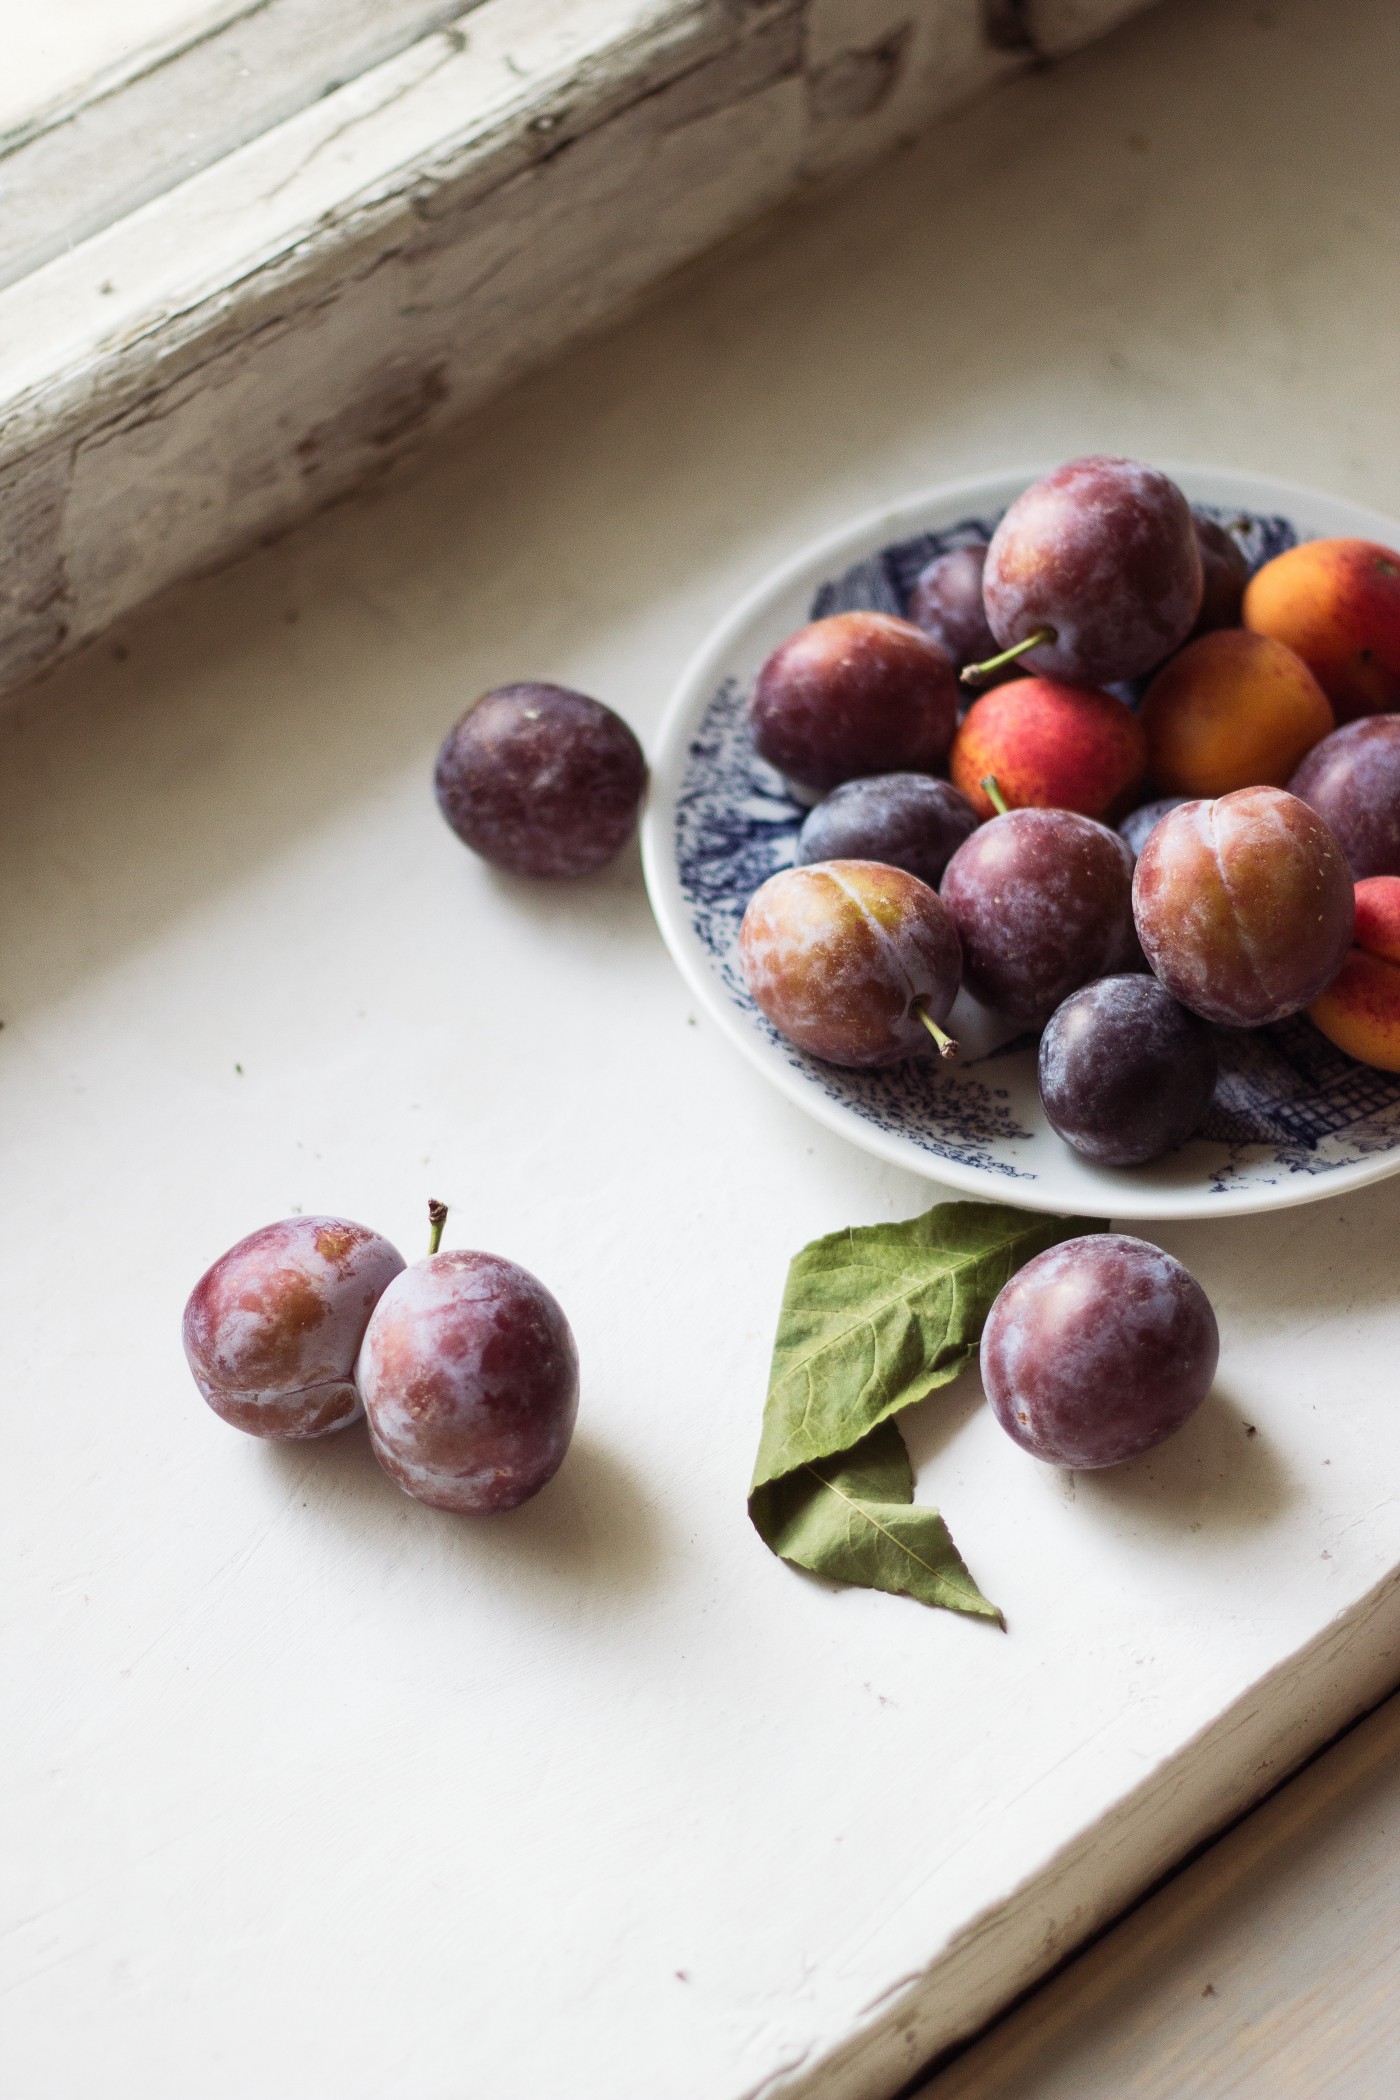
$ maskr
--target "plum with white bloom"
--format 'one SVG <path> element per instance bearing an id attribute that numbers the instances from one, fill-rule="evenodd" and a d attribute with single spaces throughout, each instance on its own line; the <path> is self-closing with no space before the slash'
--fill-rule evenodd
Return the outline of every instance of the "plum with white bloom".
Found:
<path id="1" fill-rule="evenodd" d="M 458 1513 L 487 1513 L 511 1509 L 536 1494 L 556 1472 L 567 1452 L 577 1413 L 580 1363 L 570 1326 L 556 1299 L 532 1273 L 504 1258 L 476 1250 L 436 1252 L 404 1271 L 383 1295 L 366 1332 L 356 1371 L 376 1458 L 403 1491 L 431 1507 Z"/>

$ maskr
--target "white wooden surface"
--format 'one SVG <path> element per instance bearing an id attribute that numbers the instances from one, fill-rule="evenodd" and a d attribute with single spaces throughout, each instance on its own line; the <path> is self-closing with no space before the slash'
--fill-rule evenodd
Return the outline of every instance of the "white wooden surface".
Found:
<path id="1" fill-rule="evenodd" d="M 1393 2100 L 1400 2082 L 1400 1702 L 1393 1698 L 929 2084 L 919 2100 L 1224 2100 Z"/>
<path id="2" fill-rule="evenodd" d="M 42 687 L 2 732 L 0 843 L 4 1494 L 5 1890 L 0 2059 L 18 2100 L 126 2080 L 154 2100 L 201 2096 L 533 2100 L 875 2100 L 1065 1950 L 1204 1828 L 1261 1789 L 1359 1700 L 1396 1677 L 1395 1184 L 1313 1211 L 1163 1233 L 1216 1298 L 1226 1341 L 1218 1399 L 1159 1457 L 1108 1479 L 1069 1483 L 1011 1452 L 967 1390 L 918 1430 L 921 1477 L 1011 1624 L 1007 1637 L 881 1597 L 827 1592 L 772 1563 L 742 1516 L 773 1317 L 787 1256 L 814 1232 L 917 1209 L 928 1195 L 785 1110 L 691 1013 L 650 924 L 634 861 L 568 894 L 499 883 L 466 859 L 434 818 L 426 778 L 439 731 L 472 693 L 527 670 L 601 691 L 647 731 L 680 664 L 733 593 L 801 538 L 906 486 L 1088 444 L 1242 462 L 1394 507 L 1395 168 L 1384 121 L 1398 24 L 1383 0 L 1346 0 L 1346 27 L 1295 0 L 1262 24 L 1245 4 L 1168 8 L 735 258 L 494 409 L 431 466 L 164 606 Z M 243 1442 L 199 1408 L 177 1353 L 178 1308 L 192 1275 L 240 1230 L 298 1204 L 344 1208 L 412 1243 L 429 1192 L 454 1202 L 453 1233 L 529 1262 L 570 1308 L 586 1366 L 582 1431 L 568 1466 L 534 1506 L 486 1527 L 428 1515 L 389 1489 L 358 1440 L 291 1457 Z"/>

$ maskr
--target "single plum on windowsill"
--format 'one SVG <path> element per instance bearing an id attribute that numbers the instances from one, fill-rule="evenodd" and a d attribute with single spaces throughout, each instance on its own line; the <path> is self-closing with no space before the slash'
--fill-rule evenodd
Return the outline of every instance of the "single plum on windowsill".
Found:
<path id="1" fill-rule="evenodd" d="M 1104 1232 L 1066 1241 L 1031 1259 L 1004 1287 L 988 1316 L 981 1341 L 981 1371 L 987 1398 L 1000 1425 L 1021 1448 L 1047 1463 L 1076 1470 L 1095 1470 L 1140 1456 L 1180 1429 L 1205 1399 L 1214 1377 L 1219 1351 L 1218 1325 L 1206 1294 L 1191 1273 L 1164 1251 L 1133 1236 Z"/>
<path id="2" fill-rule="evenodd" d="M 647 774 L 641 747 L 628 725 L 602 703 L 571 689 L 540 681 L 500 687 L 479 699 L 442 741 L 435 769 L 436 794 L 442 813 L 457 836 L 483 859 L 512 874 L 553 879 L 576 878 L 598 870 L 617 855 L 633 833 Z"/>

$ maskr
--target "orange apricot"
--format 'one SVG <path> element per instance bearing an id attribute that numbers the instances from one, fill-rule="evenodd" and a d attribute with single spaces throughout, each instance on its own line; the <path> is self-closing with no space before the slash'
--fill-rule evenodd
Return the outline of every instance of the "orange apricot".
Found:
<path id="1" fill-rule="evenodd" d="M 1119 699 L 1100 689 L 1038 676 L 1018 679 L 984 693 L 971 707 L 956 735 L 950 755 L 950 777 L 983 819 L 996 813 L 981 781 L 993 774 L 1007 807 L 1061 808 L 1098 819 L 1126 805 L 1143 778 L 1146 746 L 1140 722 Z"/>
<path id="2" fill-rule="evenodd" d="M 1294 650 L 1269 637 L 1233 627 L 1208 633 L 1191 642 L 1153 676 L 1140 713 L 1147 740 L 1148 771 L 1161 792 L 1211 799 L 1248 786 L 1286 787 L 1301 759 L 1336 726 L 1331 706 L 1316 678 Z"/>
<path id="3" fill-rule="evenodd" d="M 1383 1070 L 1400 1072 L 1400 877 L 1378 875 L 1356 884 L 1356 918 L 1354 943 L 1338 975 L 1307 1011 L 1315 1024 L 1334 1044 L 1359 1061 Z"/>
<path id="4" fill-rule="evenodd" d="M 1245 627 L 1288 644 L 1304 659 L 1331 701 L 1338 724 L 1367 714 L 1400 709 L 1400 553 L 1381 544 L 1354 538 L 1333 538 L 1304 542 L 1265 564 L 1247 584 L 1242 610 Z"/>

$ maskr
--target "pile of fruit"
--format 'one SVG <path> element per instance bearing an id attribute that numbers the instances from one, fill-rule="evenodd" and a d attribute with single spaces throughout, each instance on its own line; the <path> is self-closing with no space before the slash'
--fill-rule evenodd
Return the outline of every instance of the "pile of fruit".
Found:
<path id="1" fill-rule="evenodd" d="M 753 744 L 809 805 L 795 864 L 765 881 L 744 912 L 739 952 L 752 997 L 784 1036 L 819 1059 L 864 1068 L 957 1052 L 946 1026 L 961 986 L 1017 1027 L 1040 1031 L 1039 1084 L 1049 1123 L 1080 1154 L 1107 1165 L 1143 1164 L 1195 1131 L 1216 1087 L 1216 1027 L 1255 1028 L 1303 1011 L 1350 1056 L 1400 1072 L 1400 554 L 1341 538 L 1298 545 L 1250 575 L 1241 546 L 1162 473 L 1127 460 L 1093 457 L 1060 467 L 1013 502 L 987 545 L 940 555 L 917 580 L 905 619 L 854 611 L 816 620 L 782 643 L 762 666 L 749 706 Z M 505 1510 L 534 1495 L 562 1463 L 577 1412 L 578 1358 L 564 1312 L 538 1279 L 500 1256 L 438 1249 L 445 1212 L 434 1204 L 429 1258 L 411 1268 L 379 1234 L 342 1218 L 294 1217 L 256 1231 L 213 1264 L 188 1299 L 183 1339 L 199 1391 L 227 1422 L 265 1438 L 316 1439 L 366 1416 L 374 1453 L 400 1487 L 431 1506 L 462 1512 Z M 1200 1285 L 1157 1247 L 1118 1234 L 1079 1234 L 1029 1260 L 991 1303 L 980 1344 L 992 1410 L 1013 1439 L 1048 1462 L 1078 1467 L 1118 1463 L 1170 1435 L 1206 1396 L 1219 1338 Z M 631 838 L 647 774 L 640 744 L 615 712 L 573 690 L 533 681 L 488 692 L 446 736 L 434 777 L 441 812 L 465 845 L 509 874 L 561 879 L 591 874 Z M 789 1511 L 773 1549 L 796 1558 Z M 838 1541 L 851 1544 L 848 1495 Z"/>
<path id="2" fill-rule="evenodd" d="M 816 620 L 783 642 L 761 667 L 748 708 L 753 744 L 809 805 L 794 866 L 769 878 L 748 903 L 739 955 L 750 993 L 776 1029 L 808 1054 L 860 1068 L 957 1052 L 946 1026 L 960 986 L 1018 1027 L 1040 1032 L 1039 1085 L 1048 1122 L 1081 1155 L 1108 1166 L 1141 1165 L 1186 1140 L 1200 1125 L 1218 1076 L 1214 1028 L 1253 1029 L 1304 1011 L 1346 1054 L 1400 1072 L 1400 553 L 1356 538 L 1307 541 L 1250 572 L 1242 548 L 1220 522 L 1197 514 L 1167 475 L 1123 458 L 1073 460 L 1029 487 L 1006 511 L 988 544 L 941 555 L 916 580 L 906 618 L 851 611 Z"/>

